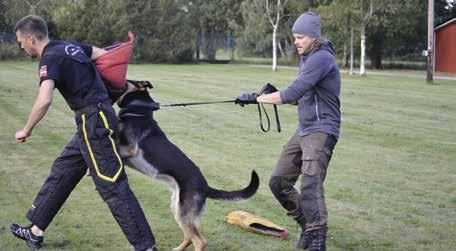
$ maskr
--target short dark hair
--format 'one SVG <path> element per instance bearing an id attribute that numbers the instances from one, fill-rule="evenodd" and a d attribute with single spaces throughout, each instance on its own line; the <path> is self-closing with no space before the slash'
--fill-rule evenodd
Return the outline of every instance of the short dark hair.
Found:
<path id="1" fill-rule="evenodd" d="M 42 40 L 48 36 L 48 29 L 47 25 L 45 21 L 42 17 L 33 15 L 29 15 L 22 18 L 18 21 L 17 22 L 14 29 L 15 32 L 20 31 L 25 34 L 34 35 L 38 40 Z"/>

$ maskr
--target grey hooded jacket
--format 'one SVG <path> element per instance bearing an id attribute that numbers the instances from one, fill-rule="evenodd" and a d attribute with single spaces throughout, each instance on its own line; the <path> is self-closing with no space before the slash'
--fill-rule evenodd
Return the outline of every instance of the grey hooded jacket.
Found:
<path id="1" fill-rule="evenodd" d="M 333 56 L 334 50 L 330 41 L 326 41 L 318 50 L 303 57 L 299 65 L 299 72 L 297 77 L 289 87 L 280 91 L 280 96 L 283 103 L 289 103 L 298 102 L 298 113 L 299 123 L 297 131 L 300 136 L 304 136 L 316 132 L 325 132 L 338 138 L 340 127 L 340 102 L 339 98 L 341 81 L 338 66 Z"/>

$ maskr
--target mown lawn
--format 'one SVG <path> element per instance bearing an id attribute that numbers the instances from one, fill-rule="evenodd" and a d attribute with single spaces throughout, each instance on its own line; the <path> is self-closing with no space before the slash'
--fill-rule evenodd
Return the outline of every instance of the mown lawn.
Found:
<path id="1" fill-rule="evenodd" d="M 336 147 L 325 185 L 329 216 L 329 250 L 454 250 L 456 243 L 456 81 L 436 81 L 437 85 L 427 85 L 421 79 L 393 77 L 351 77 L 344 75 L 341 95 L 343 122 L 340 140 Z M 211 185 L 216 188 L 237 189 L 246 185 L 252 168 L 259 172 L 261 185 L 257 194 L 249 200 L 235 203 L 209 200 L 201 224 L 202 233 L 209 242 L 208 250 L 291 250 L 298 237 L 296 224 L 285 216 L 285 212 L 271 194 L 267 185 L 268 179 L 284 144 L 296 128 L 296 106 L 279 106 L 283 132 L 262 133 L 259 129 L 256 106 L 242 108 L 231 104 L 213 105 L 162 109 L 156 113 L 156 119 L 172 141 L 180 147 L 202 170 Z M 24 243 L 14 238 L 9 232 L 10 222 L 28 223 L 24 216 L 49 172 L 52 162 L 75 131 L 72 113 L 58 93 L 48 114 L 25 144 L 15 144 L 14 133 L 24 125 L 37 92 L 37 62 L 20 62 L 0 62 L 0 250 L 28 250 Z M 258 68 L 242 65 L 132 65 L 129 69 L 129 78 L 150 80 L 154 83 L 153 98 L 162 103 L 189 102 L 232 99 L 244 91 L 255 91 L 268 81 L 284 87 L 294 79 L 295 71 L 285 69 L 275 73 L 266 68 Z M 97 193 L 90 178 L 84 178 L 75 190 L 46 232 L 44 250 L 131 250 L 130 246 Z M 169 210 L 170 194 L 166 186 L 127 168 L 131 186 L 143 207 L 161 250 L 169 250 L 180 243 L 182 235 Z M 291 233 L 290 237 L 285 241 L 244 231 L 225 222 L 225 214 L 238 209 L 255 213 L 287 228 Z"/>

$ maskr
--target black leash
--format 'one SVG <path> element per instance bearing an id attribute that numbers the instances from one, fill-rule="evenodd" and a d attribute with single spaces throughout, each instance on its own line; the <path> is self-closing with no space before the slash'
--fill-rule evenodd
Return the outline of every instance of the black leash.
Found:
<path id="1" fill-rule="evenodd" d="M 226 100 L 224 101 L 203 102 L 198 102 L 184 103 L 168 104 L 160 105 L 160 107 L 172 107 L 183 106 L 183 107 L 187 106 L 200 105 L 211 104 L 228 103 L 233 103 L 236 101 L 234 100 Z"/>
<path id="2" fill-rule="evenodd" d="M 264 132 L 268 132 L 270 129 L 270 119 L 268 114 L 265 108 L 263 103 L 259 103 L 257 104 L 259 117 L 260 129 Z M 276 121 L 277 129 L 277 130 L 280 134 L 281 130 L 281 126 L 277 108 L 277 105 L 273 104 Z M 265 129 L 263 123 L 262 114 L 264 112 L 267 123 L 267 129 Z"/>
<path id="3" fill-rule="evenodd" d="M 268 132 L 270 129 L 270 119 L 268 114 L 263 104 L 258 103 L 258 109 L 260 128 L 263 132 Z M 234 100 L 225 100 L 223 101 L 201 102 L 180 103 L 170 104 L 160 104 L 160 108 L 163 107 L 177 107 L 181 106 L 183 107 L 187 106 L 202 105 L 212 104 L 229 103 L 233 103 L 236 101 Z M 277 130 L 280 134 L 281 130 L 281 126 L 277 108 L 277 105 L 273 105 L 275 114 L 277 127 Z M 265 115 L 266 120 L 267 124 L 267 128 L 265 130 L 264 126 L 262 113 L 266 114 Z"/>

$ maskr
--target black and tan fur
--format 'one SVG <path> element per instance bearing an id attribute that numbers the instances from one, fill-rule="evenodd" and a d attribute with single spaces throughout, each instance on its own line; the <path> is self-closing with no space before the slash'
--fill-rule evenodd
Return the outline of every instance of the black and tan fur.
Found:
<path id="1" fill-rule="evenodd" d="M 206 198 L 225 200 L 241 200 L 251 197 L 256 191 L 259 185 L 258 175 L 253 170 L 250 183 L 245 189 L 230 192 L 211 188 L 198 167 L 176 146 L 170 142 L 153 117 L 153 111 L 159 109 L 159 105 L 150 96 L 146 88 L 152 88 L 149 82 L 133 82 L 129 86 L 128 90 L 121 98 L 119 104 L 121 108 L 119 114 L 120 124 L 120 151 L 125 160 L 126 165 L 146 175 L 166 182 L 172 191 L 171 211 L 184 234 L 184 241 L 173 250 L 184 250 L 190 243 L 194 245 L 195 250 L 205 250 L 207 242 L 202 236 L 199 230 L 199 221 L 203 211 Z"/>

